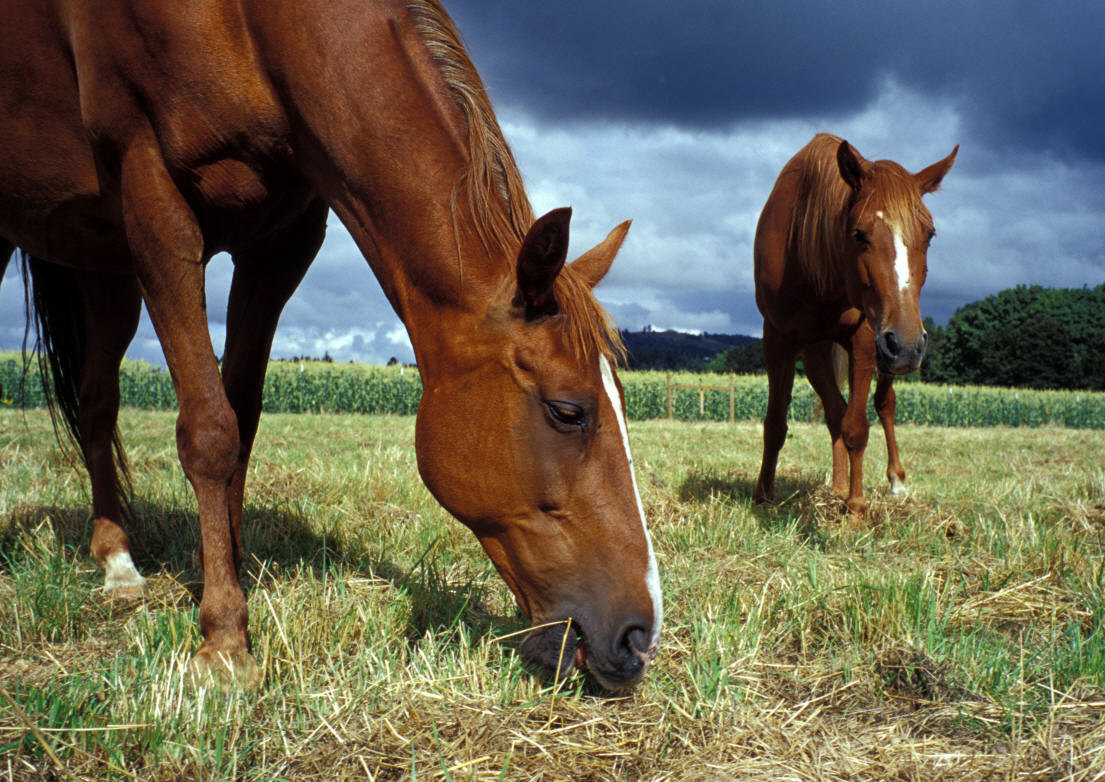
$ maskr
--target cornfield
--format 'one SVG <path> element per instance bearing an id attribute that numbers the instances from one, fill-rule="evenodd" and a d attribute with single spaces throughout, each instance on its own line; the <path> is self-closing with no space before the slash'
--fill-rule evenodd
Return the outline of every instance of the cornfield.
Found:
<path id="1" fill-rule="evenodd" d="M 897 384 L 896 418 L 897 422 L 941 426 L 1032 426 L 1055 425 L 1077 429 L 1105 429 L 1105 392 L 1059 391 L 936 385 L 914 382 Z M 417 410 L 422 389 L 417 370 L 403 367 L 384 367 L 316 362 L 279 362 L 271 362 L 264 386 L 264 409 L 269 412 L 312 413 L 414 414 Z M 621 375 L 629 417 L 637 420 L 667 418 L 669 376 L 673 385 L 725 387 L 720 389 L 673 388 L 671 395 L 672 418 L 683 420 L 728 420 L 730 376 L 702 374 L 622 371 Z M 142 361 L 124 361 L 120 377 L 122 405 L 145 409 L 168 409 L 175 406 L 175 395 L 168 371 Z M 18 353 L 0 353 L 0 404 L 22 408 L 44 406 L 45 400 L 34 360 L 26 364 Z M 733 409 L 735 420 L 763 419 L 767 398 L 766 377 L 745 375 L 732 377 Z M 807 383 L 797 380 L 789 413 L 792 420 L 811 421 L 820 416 L 816 396 Z M 875 418 L 869 402 L 869 417 Z"/>

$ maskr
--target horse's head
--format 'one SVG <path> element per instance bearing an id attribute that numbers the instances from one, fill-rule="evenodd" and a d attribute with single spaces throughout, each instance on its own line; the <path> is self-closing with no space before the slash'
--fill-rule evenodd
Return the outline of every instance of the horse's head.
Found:
<path id="1" fill-rule="evenodd" d="M 537 220 L 526 236 L 516 259 L 516 270 L 487 311 L 470 345 L 449 352 L 462 358 L 426 384 L 417 422 L 417 453 L 422 478 L 443 506 L 473 530 L 534 627 L 521 646 L 524 655 L 561 675 L 583 661 L 603 686 L 614 689 L 637 682 L 656 652 L 663 613 L 657 571 L 632 468 L 621 387 L 609 359 L 608 320 L 589 290 L 605 275 L 629 228 L 628 222 L 616 227 L 603 242 L 566 266 L 570 209 L 559 209 Z"/>
<path id="2" fill-rule="evenodd" d="M 919 308 L 919 295 L 927 273 L 927 249 L 935 233 L 931 215 L 922 203 L 922 196 L 935 190 L 955 162 L 958 145 L 948 157 L 913 175 L 892 161 L 869 162 L 860 157 L 846 140 L 837 149 L 837 161 L 841 175 L 852 191 L 847 218 L 847 237 L 855 262 L 847 264 L 846 285 L 850 303 L 864 313 L 876 335 L 878 368 L 896 374 L 904 374 L 918 369 L 924 356 L 927 340 Z"/>

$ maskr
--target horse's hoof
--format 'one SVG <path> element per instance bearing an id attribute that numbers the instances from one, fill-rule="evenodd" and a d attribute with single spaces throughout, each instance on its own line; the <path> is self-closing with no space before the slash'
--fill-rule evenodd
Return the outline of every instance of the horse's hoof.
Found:
<path id="1" fill-rule="evenodd" d="M 909 489 L 903 480 L 894 476 L 891 480 L 891 493 L 897 497 L 908 497 L 910 493 Z"/>
<path id="2" fill-rule="evenodd" d="M 105 575 L 104 592 L 112 598 L 130 599 L 144 596 L 148 591 L 148 584 L 146 579 L 139 574 L 128 551 L 117 551 L 106 558 L 103 564 Z"/>
<path id="3" fill-rule="evenodd" d="M 242 651 L 230 654 L 201 647 L 188 666 L 188 683 L 194 688 L 209 682 L 224 687 L 236 684 L 246 690 L 255 689 L 261 682 L 261 670 L 248 652 Z"/>
<path id="4" fill-rule="evenodd" d="M 861 498 L 852 498 L 847 500 L 847 517 L 849 521 L 856 522 L 862 522 L 866 517 L 867 504 L 865 499 Z"/>
<path id="5" fill-rule="evenodd" d="M 148 584 L 144 578 L 140 583 L 130 584 L 117 584 L 109 586 L 105 584 L 104 591 L 107 596 L 112 599 L 125 600 L 134 600 L 144 598 L 149 592 Z"/>

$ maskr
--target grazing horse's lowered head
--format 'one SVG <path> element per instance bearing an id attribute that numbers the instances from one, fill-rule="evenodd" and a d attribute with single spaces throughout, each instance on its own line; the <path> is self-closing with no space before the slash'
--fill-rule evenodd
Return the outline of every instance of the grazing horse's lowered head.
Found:
<path id="1" fill-rule="evenodd" d="M 851 191 L 846 212 L 846 231 L 850 244 L 843 270 L 847 296 L 850 304 L 863 312 L 875 332 L 878 369 L 893 374 L 906 374 L 918 369 L 926 351 L 927 337 L 920 314 L 919 295 L 927 273 L 926 249 L 935 234 L 931 215 L 922 202 L 922 196 L 937 189 L 955 161 L 958 146 L 944 159 L 913 175 L 898 164 L 888 160 L 870 162 L 863 159 L 847 142 L 841 140 L 836 156 L 841 176 Z"/>
<path id="2" fill-rule="evenodd" d="M 603 686 L 614 690 L 637 682 L 657 651 L 663 612 L 657 570 L 633 473 L 621 387 L 612 366 L 621 342 L 590 290 L 606 273 L 629 228 L 628 221 L 616 227 L 602 243 L 566 265 L 570 209 L 558 209 L 535 221 L 517 253 L 516 272 L 492 297 L 486 311 L 471 316 L 480 322 L 458 332 L 446 370 L 452 381 L 439 383 L 432 365 L 427 369 L 416 434 L 419 469 L 426 484 L 443 506 L 473 530 L 534 627 L 522 645 L 523 656 L 561 675 L 583 663 Z"/>

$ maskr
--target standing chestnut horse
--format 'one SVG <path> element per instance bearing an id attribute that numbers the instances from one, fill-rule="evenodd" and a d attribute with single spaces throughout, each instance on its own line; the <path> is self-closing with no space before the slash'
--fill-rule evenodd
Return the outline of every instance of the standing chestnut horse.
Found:
<path id="1" fill-rule="evenodd" d="M 754 250 L 757 305 L 764 317 L 763 346 L 769 382 L 762 465 L 753 497 L 757 502 L 775 497 L 774 480 L 779 450 L 784 445 L 797 356 L 801 353 L 808 379 L 822 401 L 833 446 L 833 486 L 852 514 L 862 515 L 866 508 L 862 483 L 862 461 L 868 438 L 867 399 L 873 374 L 878 373 L 874 404 L 888 440 L 888 475 L 895 492 L 904 490 L 904 474 L 895 441 L 893 376 L 917 370 L 924 355 L 927 339 L 917 302 L 927 272 L 926 252 L 934 233 L 932 218 L 921 198 L 936 189 L 955 161 L 958 145 L 948 157 L 912 175 L 894 161 L 865 161 L 847 142 L 827 134 L 818 134 L 784 166 L 758 221 Z M 837 345 L 848 352 L 849 399 L 845 404 L 834 370 L 833 351 Z"/>
<path id="2" fill-rule="evenodd" d="M 635 683 L 657 651 L 662 612 L 657 571 L 632 468 L 620 386 L 612 367 L 621 347 L 609 318 L 591 294 L 626 237 L 628 222 L 567 266 L 569 208 L 534 219 L 518 170 L 458 34 L 437 0 L 146 0 L 4 0 L 0 19 L 0 237 L 27 253 L 40 336 L 55 372 L 55 396 L 87 463 L 93 490 L 92 556 L 105 568 L 107 590 L 142 590 L 124 531 L 113 442 L 119 401 L 118 367 L 145 303 L 163 348 L 179 402 L 176 436 L 180 462 L 197 498 L 205 582 L 200 607 L 201 644 L 193 669 L 255 682 L 259 673 L 249 651 L 246 602 L 238 581 L 245 475 L 258 422 L 263 378 L 279 314 L 320 247 L 329 208 L 348 228 L 409 333 L 424 383 L 415 443 L 420 474 L 441 505 L 472 529 L 535 628 L 522 644 L 525 655 L 561 673 L 581 661 L 610 689 Z M 221 250 L 234 260 L 222 373 L 207 333 L 204 264 Z"/>

